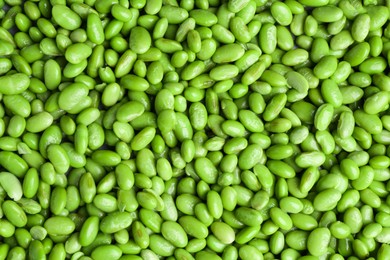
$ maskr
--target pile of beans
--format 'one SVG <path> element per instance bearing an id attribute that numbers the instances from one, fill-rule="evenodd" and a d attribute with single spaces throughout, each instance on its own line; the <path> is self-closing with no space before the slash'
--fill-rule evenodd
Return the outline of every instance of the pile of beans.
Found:
<path id="1" fill-rule="evenodd" d="M 390 0 L 16 0 L 0 0 L 0 259 L 156 260 L 279 259 L 283 260 L 348 259 L 390 259 L 390 109 L 390 73 Z"/>

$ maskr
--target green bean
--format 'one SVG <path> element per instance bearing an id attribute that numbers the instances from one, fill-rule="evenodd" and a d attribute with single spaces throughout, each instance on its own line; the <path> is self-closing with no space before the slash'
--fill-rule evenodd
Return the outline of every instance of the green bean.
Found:
<path id="1" fill-rule="evenodd" d="M 138 0 L 34 1 L 6 0 L 0 2 L 0 117 L 0 212 L 1 258 L 98 259 L 185 259 L 309 259 L 329 257 L 333 259 L 386 259 L 388 254 L 390 209 L 388 202 L 390 153 L 389 78 L 386 74 L 389 57 L 389 11 L 385 1 L 358 1 L 294 0 L 280 1 L 250 0 L 164 0 Z"/>

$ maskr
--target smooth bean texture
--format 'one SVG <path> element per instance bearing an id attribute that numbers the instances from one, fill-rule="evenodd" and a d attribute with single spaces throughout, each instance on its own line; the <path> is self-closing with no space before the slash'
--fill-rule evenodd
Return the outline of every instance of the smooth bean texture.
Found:
<path id="1" fill-rule="evenodd" d="M 390 154 L 389 79 L 388 75 L 390 26 L 388 22 L 390 15 L 387 1 L 377 0 L 352 1 L 306 0 L 269 1 L 261 0 L 71 0 L 54 0 L 32 1 L 6 0 L 0 3 L 0 258 L 5 259 L 343 259 L 388 259 L 390 235 L 389 178 Z"/>

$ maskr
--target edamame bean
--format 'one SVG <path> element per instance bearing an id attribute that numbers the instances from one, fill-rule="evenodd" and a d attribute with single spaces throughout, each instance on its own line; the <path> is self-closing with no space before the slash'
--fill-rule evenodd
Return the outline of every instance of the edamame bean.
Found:
<path id="1" fill-rule="evenodd" d="M 263 25 L 260 31 L 259 37 L 259 41 L 261 49 L 264 53 L 270 54 L 275 50 L 277 43 L 277 27 L 272 24 L 266 23 L 268 24 Z"/>
<path id="2" fill-rule="evenodd" d="M 75 228 L 75 224 L 70 218 L 62 216 L 54 216 L 49 218 L 45 221 L 44 226 L 47 231 L 49 235 L 67 235 L 71 234 L 74 230 Z"/>
<path id="3" fill-rule="evenodd" d="M 183 216 L 178 220 L 183 229 L 185 230 L 187 234 L 199 239 L 206 238 L 208 234 L 208 231 L 206 226 L 198 220 L 195 218 L 191 216 Z"/>
<path id="4" fill-rule="evenodd" d="M 289 230 L 292 226 L 293 224 L 291 219 L 288 214 L 283 211 L 279 208 L 275 208 L 277 207 L 270 209 L 270 216 L 273 222 L 282 229 L 285 230 Z"/>
<path id="5" fill-rule="evenodd" d="M 388 9 L 383 1 L 297 1 L 231 0 L 221 3 L 217 0 L 154 1 L 146 0 L 92 0 L 67 2 L 63 0 L 26 1 L 5 0 L 10 9 L 0 11 L 2 22 L 0 29 L 0 108 L 0 165 L 5 169 L 0 174 L 0 235 L 4 238 L 0 253 L 5 258 L 18 257 L 64 259 L 68 256 L 75 259 L 155 259 L 159 257 L 195 259 L 273 259 L 320 258 L 325 255 L 333 258 L 386 258 L 390 209 L 387 204 L 389 169 L 390 122 L 387 118 L 389 79 L 386 75 L 389 45 Z M 19 32 L 8 32 L 14 25 Z"/>
<path id="6" fill-rule="evenodd" d="M 74 30 L 80 27 L 81 23 L 81 18 L 72 10 L 68 7 L 64 5 L 54 5 L 52 10 L 52 14 L 55 21 L 55 22 L 63 28 L 69 30 Z"/>
<path id="7" fill-rule="evenodd" d="M 319 256 L 325 253 L 329 244 L 331 236 L 329 229 L 325 228 L 317 228 L 311 232 L 308 237 L 307 243 L 308 249 L 311 254 L 315 256 Z"/>
<path id="8" fill-rule="evenodd" d="M 166 239 L 174 245 L 174 246 L 179 247 L 184 247 L 188 244 L 188 240 L 187 235 L 182 227 L 176 222 L 171 221 L 167 221 L 162 224 L 161 230 L 162 234 L 164 237 Z"/>
<path id="9" fill-rule="evenodd" d="M 30 80 L 28 76 L 24 74 L 20 73 L 15 73 L 15 74 L 3 76 L 0 77 L 0 93 L 8 95 L 19 94 L 26 90 L 30 84 Z"/>
<path id="10" fill-rule="evenodd" d="M 114 245 L 102 245 L 100 246 L 99 246 L 92 251 L 91 255 L 93 258 L 94 259 L 108 259 L 106 258 L 114 259 L 118 259 L 122 256 L 122 252 L 120 248 L 118 246 Z"/>

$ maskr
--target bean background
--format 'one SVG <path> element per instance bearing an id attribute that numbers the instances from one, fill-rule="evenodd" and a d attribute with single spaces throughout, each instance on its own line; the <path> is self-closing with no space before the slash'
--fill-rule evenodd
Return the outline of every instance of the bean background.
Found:
<path id="1" fill-rule="evenodd" d="M 327 259 L 390 259 L 390 125 L 389 28 L 390 0 L 40 0 L 0 0 L 0 259 L 145 260 L 163 259 L 174 260 L 261 259 L 304 260 Z"/>

